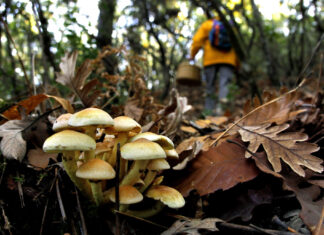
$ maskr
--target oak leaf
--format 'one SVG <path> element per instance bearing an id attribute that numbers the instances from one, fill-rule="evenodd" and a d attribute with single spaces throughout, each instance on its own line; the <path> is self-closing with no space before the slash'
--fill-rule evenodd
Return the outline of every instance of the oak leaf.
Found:
<path id="1" fill-rule="evenodd" d="M 250 113 L 245 119 L 240 122 L 242 126 L 243 125 L 250 126 L 255 125 L 259 125 L 267 123 L 273 123 L 282 124 L 296 117 L 299 113 L 307 111 L 306 109 L 301 109 L 295 110 L 295 104 L 300 96 L 299 92 L 293 91 L 295 92 L 288 92 L 276 98 L 272 97 L 267 99 L 269 101 L 261 106 L 259 100 L 255 99 L 253 107 L 250 102 L 246 103 L 243 110 L 243 115 Z"/>
<path id="2" fill-rule="evenodd" d="M 185 196 L 187 196 L 191 190 L 196 189 L 201 196 L 214 192 L 219 189 L 226 190 L 241 182 L 246 182 L 256 177 L 259 172 L 254 163 L 245 158 L 244 155 L 245 150 L 236 144 L 225 141 L 219 143 L 216 147 L 211 148 L 207 151 L 200 154 L 194 159 L 192 161 L 190 166 L 186 168 L 187 172 L 175 187 Z M 241 142 L 238 138 L 234 138 L 234 141 Z"/>
<path id="3" fill-rule="evenodd" d="M 168 230 L 164 231 L 161 235 L 183 234 L 195 235 L 199 235 L 201 233 L 197 230 L 202 229 L 210 231 L 219 231 L 217 227 L 216 228 L 216 223 L 220 222 L 224 222 L 223 220 L 216 218 L 208 218 L 201 220 L 199 219 L 177 220 Z"/>
<path id="4" fill-rule="evenodd" d="M 299 132 L 287 133 L 280 133 L 289 127 L 289 124 L 285 124 L 278 126 L 269 126 L 272 124 L 265 124 L 258 126 L 248 126 L 240 127 L 239 133 L 241 134 L 243 141 L 250 142 L 248 149 L 249 150 L 245 155 L 247 158 L 251 156 L 250 152 L 255 153 L 261 145 L 262 145 L 275 172 L 280 172 L 282 168 L 280 160 L 281 159 L 286 163 L 299 175 L 305 177 L 305 172 L 301 166 L 304 166 L 314 171 L 319 173 L 323 171 L 323 166 L 321 166 L 322 160 L 310 154 L 317 151 L 320 149 L 316 144 L 301 142 L 307 140 L 308 136 L 304 133 Z"/>
<path id="5" fill-rule="evenodd" d="M 100 91 L 95 88 L 100 82 L 96 79 L 91 80 L 87 83 L 85 83 L 86 80 L 91 73 L 93 69 L 91 60 L 85 60 L 75 73 L 76 63 L 78 53 L 75 51 L 71 53 L 66 53 L 64 57 L 61 60 L 60 67 L 61 71 L 55 75 L 57 75 L 56 81 L 62 84 L 71 88 L 73 92 L 77 95 L 85 107 L 90 107 L 94 102 L 96 98 L 100 95 Z"/>
<path id="6" fill-rule="evenodd" d="M 11 159 L 15 159 L 21 161 L 24 157 L 26 153 L 26 142 L 23 138 L 22 136 L 22 132 L 26 127 L 30 125 L 31 121 L 27 120 L 11 120 L 0 126 L 0 137 L 2 137 L 0 148 L 2 153 L 6 158 Z"/>

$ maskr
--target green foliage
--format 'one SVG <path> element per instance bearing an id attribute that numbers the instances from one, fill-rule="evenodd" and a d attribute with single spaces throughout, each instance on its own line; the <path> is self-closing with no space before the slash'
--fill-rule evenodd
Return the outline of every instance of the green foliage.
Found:
<path id="1" fill-rule="evenodd" d="M 288 5 L 292 11 L 291 15 L 279 15 L 271 20 L 262 18 L 257 20 L 251 2 L 233 1 L 185 1 L 178 0 L 165 2 L 132 0 L 130 5 L 122 5 L 117 1 L 115 15 L 108 15 L 114 23 L 112 46 L 126 45 L 128 50 L 135 54 L 144 56 L 147 61 L 143 68 L 143 78 L 151 90 L 169 89 L 173 82 L 176 70 L 179 63 L 188 57 L 192 36 L 206 17 L 206 11 L 219 10 L 224 13 L 227 19 L 235 20 L 238 26 L 238 31 L 241 37 L 237 38 L 247 51 L 248 55 L 243 63 L 249 64 L 252 69 L 246 77 L 252 80 L 269 79 L 270 64 L 277 70 L 276 76 L 286 85 L 293 84 L 310 57 L 314 48 L 323 32 L 322 20 L 319 9 L 323 7 L 321 1 L 304 2 L 301 8 L 300 2 Z M 98 22 L 81 23 L 79 19 L 79 1 L 51 0 L 41 1 L 41 8 L 36 3 L 33 10 L 33 1 L 12 0 L 5 3 L 0 3 L 0 7 L 3 11 L 3 22 L 0 22 L 1 31 L 0 64 L 0 77 L 2 85 L 0 89 L 0 97 L 9 100 L 28 96 L 27 84 L 19 59 L 23 62 L 29 81 L 32 76 L 32 55 L 35 54 L 34 69 L 36 84 L 41 92 L 43 84 L 53 84 L 63 94 L 67 93 L 66 88 L 56 83 L 54 67 L 58 68 L 60 60 L 67 51 L 79 50 L 77 65 L 81 64 L 85 59 L 91 59 L 96 57 L 98 53 L 98 46 L 97 35 L 93 35 L 88 28 L 96 26 Z M 120 66 L 114 70 L 119 73 L 124 70 L 125 58 L 117 57 Z M 318 64 L 319 57 L 315 55 L 311 70 Z M 52 55 L 52 61 L 45 51 L 46 45 Z M 43 14 L 45 21 L 40 21 L 39 9 Z M 47 28 L 47 34 L 43 31 L 43 27 Z M 263 42 L 267 42 L 267 52 Z M 117 89 L 126 89 L 124 86 Z M 282 3 L 288 4 L 287 0 Z M 8 33 L 4 24 L 7 25 Z M 262 24 L 260 28 L 257 23 Z"/>

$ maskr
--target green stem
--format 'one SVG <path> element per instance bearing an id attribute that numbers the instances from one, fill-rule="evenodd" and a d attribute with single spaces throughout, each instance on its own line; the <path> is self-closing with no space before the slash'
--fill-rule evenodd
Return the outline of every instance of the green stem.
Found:
<path id="1" fill-rule="evenodd" d="M 85 134 L 86 134 L 92 138 L 96 141 L 96 131 L 97 127 L 95 126 L 88 126 L 85 130 Z M 95 150 L 88 150 L 90 151 L 85 151 L 84 157 L 86 162 L 90 160 L 90 159 L 94 159 L 95 157 Z"/>
<path id="2" fill-rule="evenodd" d="M 149 162 L 149 160 L 138 160 L 134 161 L 131 168 L 124 178 L 122 180 L 120 184 L 121 186 L 124 185 L 134 185 L 140 178 L 142 171 L 144 171 L 145 170 L 147 165 Z"/>
<path id="3" fill-rule="evenodd" d="M 71 180 L 74 184 L 80 191 L 82 193 L 87 197 L 91 199 L 92 198 L 92 194 L 90 185 L 88 181 L 80 178 L 76 177 L 76 172 L 78 168 L 77 165 L 76 161 L 76 156 L 78 156 L 79 151 L 70 151 L 64 153 L 62 163 L 65 170 Z"/>
<path id="4" fill-rule="evenodd" d="M 155 171 L 149 170 L 144 179 L 144 184 L 139 190 L 141 193 L 145 191 L 154 180 L 157 174 L 157 171 Z"/>
<path id="5" fill-rule="evenodd" d="M 101 181 L 96 182 L 92 181 L 90 181 L 91 188 L 92 190 L 92 194 L 95 202 L 98 207 L 104 200 L 103 199 L 103 197 Z"/>

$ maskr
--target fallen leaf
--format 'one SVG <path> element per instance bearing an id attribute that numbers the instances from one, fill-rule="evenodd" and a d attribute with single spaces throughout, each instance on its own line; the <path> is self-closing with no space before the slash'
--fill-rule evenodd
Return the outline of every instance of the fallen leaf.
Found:
<path id="1" fill-rule="evenodd" d="M 137 121 L 139 121 L 142 117 L 144 110 L 143 108 L 139 108 L 138 106 L 139 104 L 139 100 L 137 99 L 128 99 L 125 105 L 124 111 L 125 115 L 132 118 Z"/>
<path id="2" fill-rule="evenodd" d="M 223 220 L 216 218 L 207 218 L 202 220 L 198 219 L 182 220 L 177 220 L 168 230 L 164 231 L 161 235 L 185 234 L 194 235 L 199 235 L 199 229 L 202 229 L 207 230 L 212 232 L 217 231 L 219 231 L 215 224 L 218 222 L 224 222 Z"/>
<path id="3" fill-rule="evenodd" d="M 44 94 L 39 94 L 30 97 L 27 99 L 23 100 L 19 102 L 15 105 L 10 107 L 9 109 L 2 113 L 2 117 L 3 116 L 9 120 L 20 119 L 21 119 L 21 114 L 20 116 L 19 108 L 23 107 L 24 111 L 24 112 L 26 115 L 28 114 L 36 108 L 40 103 L 46 99 L 47 99 L 47 96 Z"/>
<path id="4" fill-rule="evenodd" d="M 268 123 L 273 123 L 282 124 L 288 121 L 293 119 L 300 112 L 295 112 L 294 107 L 295 103 L 300 96 L 300 94 L 297 91 L 293 92 L 287 93 L 275 99 L 273 97 L 269 98 L 272 99 L 266 103 L 262 107 L 258 99 L 254 99 L 254 107 L 249 103 L 245 104 L 243 115 L 250 113 L 245 119 L 241 121 L 241 125 L 251 126 L 254 125 L 254 126 L 263 124 Z M 249 112 L 254 111 L 253 114 Z"/>
<path id="5" fill-rule="evenodd" d="M 198 133 L 198 132 L 195 128 L 188 126 L 184 126 L 183 124 L 180 128 L 182 131 L 187 132 L 193 134 Z"/>
<path id="6" fill-rule="evenodd" d="M 266 152 L 269 161 L 274 169 L 275 172 L 280 172 L 282 168 L 280 160 L 281 159 L 286 163 L 298 174 L 304 177 L 305 173 L 301 166 L 304 166 L 316 172 L 322 173 L 323 169 L 323 166 L 321 166 L 322 160 L 310 154 L 317 151 L 320 148 L 315 144 L 299 141 L 304 141 L 308 139 L 307 135 L 301 132 L 285 133 L 280 133 L 289 127 L 289 124 L 285 124 L 278 126 L 270 126 L 270 124 L 265 124 L 260 126 L 248 126 L 240 127 L 239 133 L 241 134 L 243 141 L 250 142 L 248 149 L 250 152 L 255 153 L 261 144 Z M 249 157 L 252 155 L 248 152 L 244 156 Z"/>
<path id="7" fill-rule="evenodd" d="M 262 189 L 249 189 L 246 193 L 242 194 L 241 194 L 234 200 L 229 203 L 230 204 L 227 208 L 227 212 L 223 214 L 220 216 L 223 220 L 228 221 L 230 221 L 236 218 L 241 218 L 243 222 L 244 221 L 248 221 L 253 217 L 252 213 L 255 208 L 260 205 L 266 204 L 270 204 L 272 202 L 273 196 L 271 191 L 269 187 L 266 187 Z"/>
<path id="8" fill-rule="evenodd" d="M 74 109 L 69 101 L 63 98 L 56 96 L 54 96 L 46 94 L 47 97 L 55 99 L 59 104 L 61 104 L 64 109 L 69 113 L 74 113 Z"/>
<path id="9" fill-rule="evenodd" d="M 27 154 L 28 162 L 35 170 L 40 170 L 45 169 L 48 165 L 50 159 L 54 159 L 52 160 L 56 161 L 57 154 L 55 154 L 45 153 L 42 149 L 38 148 L 37 149 L 33 149 L 29 150 Z"/>
<path id="10" fill-rule="evenodd" d="M 302 209 L 300 215 L 305 224 L 313 231 L 321 217 L 322 208 L 324 204 L 324 199 L 322 195 L 319 199 L 321 192 L 320 186 L 315 185 L 311 185 L 308 187 L 300 187 L 302 182 L 307 183 L 303 178 L 297 177 L 293 174 L 284 174 L 284 188 L 293 191 L 296 195 L 297 199 L 301 205 Z"/>
<path id="11" fill-rule="evenodd" d="M 235 144 L 224 141 L 205 152 L 203 152 L 193 159 L 190 166 L 186 168 L 187 174 L 184 174 L 184 177 L 179 180 L 175 187 L 185 196 L 188 196 L 190 191 L 195 189 L 201 196 L 206 195 L 220 189 L 226 190 L 234 186 L 239 183 L 251 180 L 257 176 L 259 172 L 254 163 L 245 158 L 244 155 L 245 150 L 239 146 Z M 240 139 L 235 138 L 234 141 L 241 143 Z"/>
<path id="12" fill-rule="evenodd" d="M 320 219 L 321 213 L 322 208 L 324 204 L 324 199 L 322 195 L 319 199 L 321 190 L 319 186 L 315 185 L 309 184 L 310 182 L 293 172 L 286 172 L 286 171 L 278 173 L 273 171 L 271 166 L 267 160 L 265 153 L 258 153 L 252 157 L 255 161 L 259 169 L 266 173 L 274 175 L 276 177 L 283 179 L 284 184 L 283 185 L 284 189 L 292 191 L 296 194 L 297 199 L 300 204 L 302 209 L 300 215 L 306 225 L 312 230 L 314 229 Z M 299 187 L 303 184 L 308 185 L 308 187 Z"/>
<path id="13" fill-rule="evenodd" d="M 56 79 L 57 82 L 62 84 L 71 88 L 73 92 L 77 95 L 85 107 L 90 107 L 101 93 L 98 89 L 94 88 L 100 84 L 97 79 L 90 80 L 89 82 L 85 83 L 86 80 L 91 73 L 93 69 L 92 65 L 93 61 L 89 60 L 85 60 L 75 73 L 76 63 L 78 53 L 75 51 L 71 53 L 66 53 L 64 57 L 61 59 L 60 66 L 61 71 L 56 73 L 57 78 Z"/>
<path id="14" fill-rule="evenodd" d="M 26 142 L 23 138 L 22 135 L 22 131 L 32 122 L 29 120 L 11 120 L 0 126 L 0 137 L 2 137 L 0 148 L 2 153 L 6 158 L 11 159 L 15 159 L 21 161 L 24 157 L 26 153 Z"/>

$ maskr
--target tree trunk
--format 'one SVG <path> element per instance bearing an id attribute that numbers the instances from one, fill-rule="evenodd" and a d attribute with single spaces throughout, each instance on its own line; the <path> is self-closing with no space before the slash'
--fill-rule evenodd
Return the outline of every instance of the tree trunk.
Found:
<path id="1" fill-rule="evenodd" d="M 101 49 L 107 45 L 112 46 L 112 39 L 113 25 L 114 17 L 116 6 L 116 0 L 100 0 L 99 5 L 100 15 L 99 13 L 98 25 L 97 46 Z M 103 60 L 106 70 L 109 74 L 114 74 L 116 73 L 116 69 L 117 63 L 116 58 L 113 56 L 108 56 L 103 59 Z"/>

